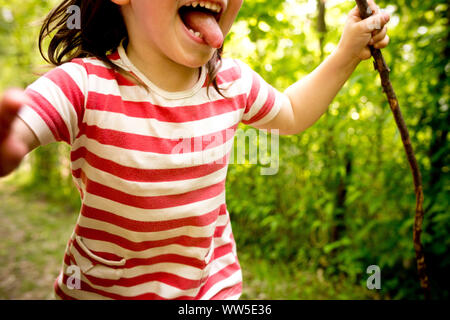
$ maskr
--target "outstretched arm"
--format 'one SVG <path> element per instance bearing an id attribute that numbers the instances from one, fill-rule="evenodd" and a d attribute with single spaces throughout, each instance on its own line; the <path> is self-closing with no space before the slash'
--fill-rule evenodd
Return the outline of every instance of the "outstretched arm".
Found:
<path id="1" fill-rule="evenodd" d="M 22 105 L 27 104 L 27 97 L 20 89 L 11 89 L 6 91 L 0 101 L 0 177 L 5 176 L 17 168 L 24 156 L 38 146 L 39 146 L 39 141 L 33 132 L 17 115 Z"/>
<path id="2" fill-rule="evenodd" d="M 288 98 L 276 117 L 273 120 L 257 128 L 264 129 L 279 129 L 280 134 L 297 134 L 303 131 L 316 122 L 327 109 L 329 105 L 361 61 L 371 57 L 368 45 L 372 45 L 376 48 L 385 48 L 389 42 L 386 24 L 390 18 L 387 13 L 382 13 L 372 0 L 368 1 L 375 14 L 366 20 L 362 20 L 357 6 L 350 12 L 342 37 L 336 50 L 316 69 L 306 77 L 289 87 L 285 92 Z"/>

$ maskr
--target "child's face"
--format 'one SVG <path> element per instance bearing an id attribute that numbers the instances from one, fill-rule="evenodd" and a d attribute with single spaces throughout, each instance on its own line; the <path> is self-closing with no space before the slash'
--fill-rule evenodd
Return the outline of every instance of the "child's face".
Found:
<path id="1" fill-rule="evenodd" d="M 131 41 L 142 46 L 154 53 L 164 56 L 177 63 L 187 67 L 196 68 L 205 64 L 210 60 L 216 49 L 221 46 L 223 39 L 229 31 L 239 11 L 243 0 L 139 0 L 111 0 L 121 5 L 129 36 Z"/>

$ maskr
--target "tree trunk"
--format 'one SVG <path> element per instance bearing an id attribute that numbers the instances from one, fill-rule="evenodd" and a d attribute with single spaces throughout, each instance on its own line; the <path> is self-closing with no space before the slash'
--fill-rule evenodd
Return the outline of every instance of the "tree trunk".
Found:
<path id="1" fill-rule="evenodd" d="M 321 61 L 323 61 L 324 57 L 324 47 L 325 37 L 327 30 L 325 18 L 326 9 L 325 6 L 325 1 L 327 0 L 317 0 L 317 10 L 318 14 L 317 21 L 317 30 L 319 34 L 319 42 L 321 57 L 320 55 Z"/>
<path id="2" fill-rule="evenodd" d="M 332 233 L 332 242 L 338 241 L 342 236 L 345 231 L 345 220 L 346 206 L 345 204 L 347 196 L 348 186 L 350 182 L 352 171 L 353 159 L 350 151 L 345 154 L 345 176 L 339 176 L 339 184 L 337 189 L 336 200 L 336 208 L 334 218 L 334 225 Z"/>

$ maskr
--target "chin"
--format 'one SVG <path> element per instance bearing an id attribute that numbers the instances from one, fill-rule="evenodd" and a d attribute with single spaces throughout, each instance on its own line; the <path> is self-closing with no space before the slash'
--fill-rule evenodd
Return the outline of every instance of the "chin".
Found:
<path id="1" fill-rule="evenodd" d="M 179 63 L 187 67 L 192 68 L 199 68 L 205 65 L 213 58 L 215 51 L 216 50 L 211 50 L 211 53 L 207 55 L 203 56 L 194 57 L 190 58 L 186 57 L 187 58 L 183 60 L 185 61 L 180 61 Z"/>

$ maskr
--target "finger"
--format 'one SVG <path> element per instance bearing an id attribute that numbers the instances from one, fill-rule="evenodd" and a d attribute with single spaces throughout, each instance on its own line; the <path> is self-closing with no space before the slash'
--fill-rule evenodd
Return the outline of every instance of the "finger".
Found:
<path id="1" fill-rule="evenodd" d="M 370 39 L 369 45 L 372 45 L 384 39 L 387 33 L 387 26 L 385 25 L 382 30 L 380 30 L 375 32 L 374 31 L 375 35 L 373 35 L 371 41 Z"/>
<path id="2" fill-rule="evenodd" d="M 377 30 L 381 30 L 384 26 L 390 19 L 390 18 L 389 14 L 383 13 L 379 13 L 381 14 L 374 15 L 360 22 L 363 32 L 370 33 L 371 33 Z"/>
<path id="3" fill-rule="evenodd" d="M 0 141 L 4 140 L 8 134 L 12 123 L 16 117 L 22 105 L 26 104 L 28 100 L 26 96 L 22 90 L 16 89 L 8 89 L 4 94 L 0 102 Z"/>
<path id="4" fill-rule="evenodd" d="M 13 136 L 9 136 L 4 142 L 0 144 L 0 178 L 6 175 L 15 169 L 20 163 L 28 151 L 26 145 Z"/>
<path id="5" fill-rule="evenodd" d="M 375 47 L 373 48 L 381 49 L 387 47 L 388 43 L 389 45 L 390 39 L 388 35 L 386 35 L 383 40 L 382 40 L 378 42 L 373 45 Z"/>
<path id="6" fill-rule="evenodd" d="M 380 12 L 377 16 L 379 16 L 380 17 L 378 22 L 379 22 L 381 28 L 378 28 L 373 31 L 372 34 L 374 36 L 379 33 L 383 31 L 383 29 L 389 21 L 390 20 L 390 16 L 389 14 L 384 12 Z"/>

